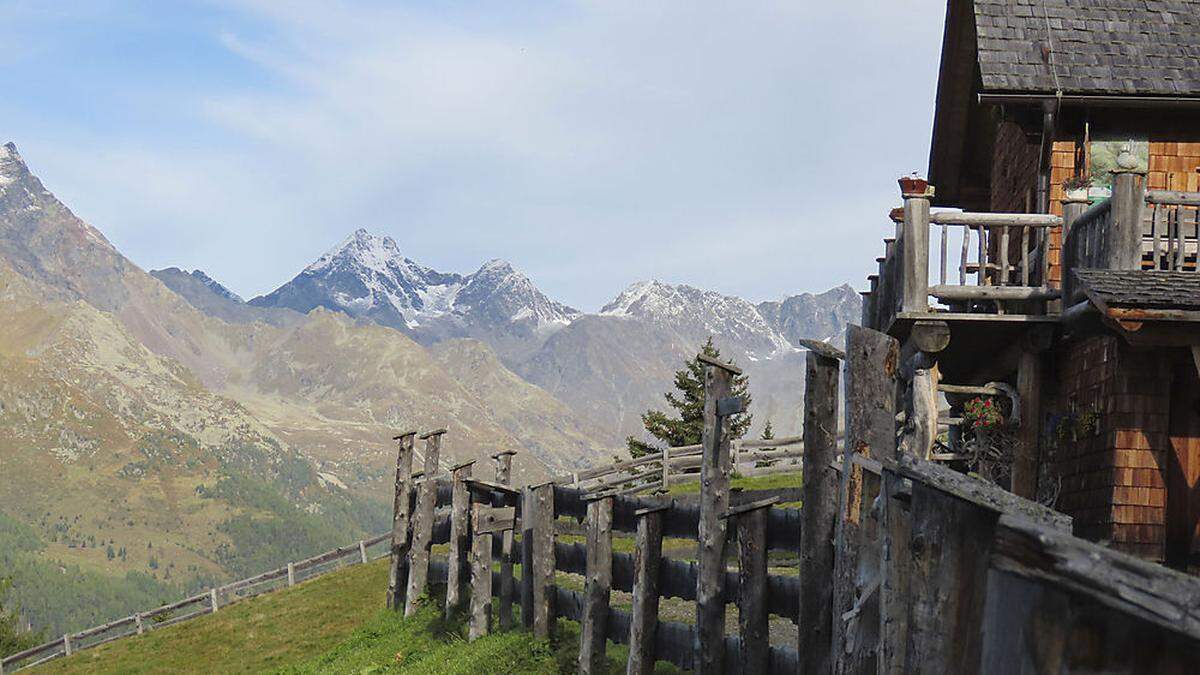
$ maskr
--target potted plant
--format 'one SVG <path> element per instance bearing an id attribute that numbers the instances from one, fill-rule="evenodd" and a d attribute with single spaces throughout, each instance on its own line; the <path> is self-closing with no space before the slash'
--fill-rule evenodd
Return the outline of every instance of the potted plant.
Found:
<path id="1" fill-rule="evenodd" d="M 1087 201 L 1089 194 L 1089 190 L 1092 185 L 1092 180 L 1090 176 L 1082 175 L 1070 177 L 1063 182 L 1063 187 L 1067 200 L 1074 201 Z"/>
<path id="2" fill-rule="evenodd" d="M 932 195 L 932 191 L 927 180 L 915 173 L 902 177 L 898 180 L 903 196 L 913 195 L 917 196 Z"/>

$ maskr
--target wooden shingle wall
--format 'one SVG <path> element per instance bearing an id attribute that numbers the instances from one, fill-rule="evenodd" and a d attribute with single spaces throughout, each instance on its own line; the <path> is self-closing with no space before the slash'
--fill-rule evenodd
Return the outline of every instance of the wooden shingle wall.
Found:
<path id="1" fill-rule="evenodd" d="M 1066 438 L 1048 428 L 1052 449 L 1048 451 L 1049 474 L 1062 482 L 1056 507 L 1074 518 L 1076 535 L 1089 539 L 1109 541 L 1114 548 L 1151 560 L 1162 560 L 1164 551 L 1165 475 L 1169 440 L 1167 434 L 1170 379 L 1164 369 L 1166 365 L 1160 352 L 1133 349 L 1114 336 L 1096 336 L 1060 347 L 1056 358 L 1059 364 L 1059 389 L 1050 412 L 1055 420 L 1070 412 L 1077 416 L 1098 412 L 1097 431 L 1093 434 L 1071 434 Z"/>
<path id="2" fill-rule="evenodd" d="M 1159 189 L 1185 191 L 1200 191 L 1200 142 L 1158 142 L 1152 141 L 1149 146 L 1150 160 L 1149 172 L 1147 180 L 1150 189 Z"/>

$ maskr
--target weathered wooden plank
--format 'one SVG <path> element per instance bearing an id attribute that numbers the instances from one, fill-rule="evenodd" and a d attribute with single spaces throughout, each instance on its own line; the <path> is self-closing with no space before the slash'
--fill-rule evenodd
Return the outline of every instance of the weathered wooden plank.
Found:
<path id="1" fill-rule="evenodd" d="M 667 506 L 639 510 L 636 514 L 638 518 L 634 557 L 634 574 L 631 624 L 629 634 L 630 651 L 627 666 L 627 675 L 648 675 L 653 672 L 655 659 L 655 638 L 658 622 L 659 588 L 662 542 L 663 511 Z"/>
<path id="2" fill-rule="evenodd" d="M 996 213 L 950 212 L 940 212 L 930 215 L 930 222 L 934 224 L 962 225 L 974 227 L 982 225 L 990 227 L 999 226 L 1042 227 L 1044 228 L 1055 227 L 1062 225 L 1062 218 L 1056 215 L 1048 214 Z"/>
<path id="3" fill-rule="evenodd" d="M 502 530 L 500 534 L 501 541 L 499 599 L 499 621 L 501 630 L 508 630 L 512 628 L 513 622 L 513 600 L 514 590 L 513 574 L 514 552 L 514 527 L 507 527 Z M 509 450 L 497 453 L 492 456 L 495 461 L 495 479 L 497 483 L 504 485 L 511 485 L 511 466 L 513 457 L 517 452 Z M 514 508 L 514 526 L 516 513 Z"/>
<path id="4" fill-rule="evenodd" d="M 1043 383 L 1041 354 L 1028 349 L 1022 349 L 1018 358 L 1017 386 L 1020 403 L 1020 425 L 1018 429 L 1018 439 L 1013 458 L 1010 489 L 1016 495 L 1030 499 L 1036 499 L 1038 484 L 1038 472 L 1041 432 L 1041 400 Z"/>
<path id="5" fill-rule="evenodd" d="M 701 490 L 698 542 L 699 573 L 696 596 L 696 671 L 700 674 L 721 672 L 723 665 L 725 618 L 724 579 L 727 524 L 721 517 L 729 508 L 730 442 L 722 427 L 724 419 L 717 414 L 717 402 L 732 395 L 732 380 L 740 372 L 726 364 L 708 360 L 705 369 L 705 395 L 702 440 L 704 459 L 701 472 Z"/>
<path id="6" fill-rule="evenodd" d="M 605 497 L 589 502 L 587 522 L 587 565 L 584 582 L 584 602 L 578 663 L 578 672 L 588 674 L 605 672 L 607 668 L 606 657 L 606 642 L 608 635 L 609 594 L 612 583 L 612 533 L 611 529 L 613 498 Z"/>
<path id="7" fill-rule="evenodd" d="M 742 511 L 731 514 L 736 520 L 737 528 L 739 560 L 738 615 L 740 643 L 739 665 L 742 673 L 758 673 L 767 672 L 769 665 L 769 644 L 767 590 L 767 559 L 765 546 L 766 514 L 774 502 L 769 500 L 740 507 Z"/>
<path id="8" fill-rule="evenodd" d="M 480 532 L 473 526 L 472 531 L 471 564 L 471 588 L 470 613 L 468 629 L 468 637 L 471 642 L 489 634 L 491 630 L 492 610 L 492 535 Z M 472 525 L 478 524 L 481 510 L 491 507 L 475 502 L 472 506 Z"/>
<path id="9" fill-rule="evenodd" d="M 911 553 L 908 547 L 910 534 L 911 516 L 909 506 L 911 502 L 911 484 L 894 472 L 886 470 L 882 472 L 880 532 L 880 565 L 881 575 L 880 598 L 880 651 L 878 672 L 882 675 L 901 675 L 906 672 L 906 647 L 909 603 L 909 561 Z"/>
<path id="10" fill-rule="evenodd" d="M 398 444 L 398 449 L 394 489 L 393 520 L 391 539 L 391 558 L 389 568 L 389 582 L 387 596 L 387 607 L 394 610 L 399 610 L 404 607 L 408 567 L 410 497 L 411 491 L 410 477 L 412 468 L 413 444 L 416 432 L 407 432 L 394 437 Z M 289 581 L 292 576 L 289 572 Z"/>
<path id="11" fill-rule="evenodd" d="M 838 477 L 829 466 L 838 453 L 836 442 L 839 375 L 839 361 L 811 352 L 807 355 L 804 409 L 803 508 L 801 512 L 800 545 L 800 585 L 798 602 L 799 630 L 798 651 L 802 673 L 829 673 L 831 668 L 832 586 L 834 563 L 833 537 L 835 529 L 838 488 Z"/>
<path id="12" fill-rule="evenodd" d="M 855 640 L 856 635 L 846 628 L 856 628 L 861 624 L 857 618 L 873 590 L 871 580 L 864 577 L 860 569 L 860 529 L 865 524 L 866 512 L 870 507 L 864 489 L 864 470 L 853 459 L 855 455 L 878 459 L 893 457 L 896 451 L 895 405 L 899 356 L 899 348 L 895 339 L 876 331 L 850 325 L 847 336 L 846 389 L 846 442 L 841 471 L 835 532 L 831 653 L 834 673 L 855 672 L 874 647 L 862 640 Z"/>
<path id="13" fill-rule="evenodd" d="M 551 483 L 532 488 L 530 501 L 532 530 L 529 538 L 532 545 L 529 558 L 522 564 L 531 567 L 532 605 L 533 629 L 535 637 L 548 638 L 553 630 L 554 622 L 554 554 L 555 535 L 554 531 L 555 507 L 555 492 L 559 489 Z"/>
<path id="14" fill-rule="evenodd" d="M 409 553 L 409 570 L 406 593 L 405 616 L 411 616 L 417 609 L 417 601 L 426 591 L 432 531 L 437 492 L 437 484 L 432 478 L 438 471 L 442 438 L 446 429 L 439 429 L 420 435 L 426 442 L 424 457 L 424 475 L 431 478 L 419 483 L 417 490 L 417 505 L 412 530 L 412 543 Z"/>
<path id="15" fill-rule="evenodd" d="M 448 569 L 446 599 L 446 610 L 448 616 L 462 606 L 463 590 L 470 578 L 469 567 L 469 553 L 471 545 L 470 522 L 470 495 L 464 480 L 471 475 L 473 468 L 473 461 L 454 467 L 451 472 L 452 478 L 451 525 L 448 558 Z"/>
<path id="16" fill-rule="evenodd" d="M 992 541 L 999 515 L 995 512 L 915 480 L 912 487 L 911 526 L 907 547 L 908 591 L 908 607 L 905 663 L 906 672 L 978 672 L 982 647 L 982 623 L 986 592 L 985 580 L 991 554 Z"/>

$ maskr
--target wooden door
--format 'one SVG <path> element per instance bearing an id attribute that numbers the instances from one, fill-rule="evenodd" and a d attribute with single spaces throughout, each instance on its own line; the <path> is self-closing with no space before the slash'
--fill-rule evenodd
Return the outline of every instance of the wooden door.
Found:
<path id="1" fill-rule="evenodd" d="M 1174 568 L 1200 570 L 1200 378 L 1197 374 L 1197 367 L 1189 362 L 1175 369 L 1172 380 L 1169 431 L 1171 449 L 1168 462 L 1166 513 L 1166 563 Z"/>

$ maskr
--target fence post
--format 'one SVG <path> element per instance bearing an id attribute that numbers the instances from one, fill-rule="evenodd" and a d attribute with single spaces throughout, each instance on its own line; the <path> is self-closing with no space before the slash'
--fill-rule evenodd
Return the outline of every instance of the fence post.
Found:
<path id="1" fill-rule="evenodd" d="M 661 464 L 661 483 L 662 481 L 661 491 L 665 493 L 669 491 L 670 487 L 670 446 L 664 446 L 661 452 L 662 453 Z"/>
<path id="2" fill-rule="evenodd" d="M 854 455 L 884 459 L 894 458 L 896 451 L 896 428 L 895 411 L 899 350 L 897 341 L 886 334 L 852 325 L 848 329 L 845 367 L 846 433 L 838 500 L 838 515 L 835 528 L 831 653 L 834 673 L 858 672 L 867 665 L 861 661 L 870 660 L 873 647 L 856 638 L 859 628 L 870 623 L 872 616 L 860 609 L 870 600 L 867 596 L 874 580 L 863 578 L 860 566 L 860 528 L 870 504 L 864 504 L 864 479 L 862 467 L 852 461 Z M 850 612 L 859 606 L 860 612 Z"/>
<path id="3" fill-rule="evenodd" d="M 394 437 L 398 444 L 398 449 L 394 490 L 393 520 L 387 601 L 388 608 L 398 611 L 404 607 L 407 576 L 407 556 L 409 545 L 409 517 L 413 452 L 415 432 L 409 431 Z"/>
<path id="4" fill-rule="evenodd" d="M 451 468 L 452 494 L 450 517 L 450 529 L 446 599 L 446 614 L 449 615 L 462 605 L 462 589 L 469 581 L 469 552 L 472 544 L 470 532 L 470 494 L 465 480 L 471 476 L 474 459 Z"/>
<path id="5" fill-rule="evenodd" d="M 134 615 L 136 627 L 137 634 L 140 635 L 144 633 L 144 627 L 142 614 L 139 612 Z"/>
<path id="6" fill-rule="evenodd" d="M 490 633 L 491 626 L 492 590 L 492 535 L 487 532 L 479 532 L 480 511 L 490 505 L 474 502 L 472 508 L 471 583 L 470 615 L 468 635 L 470 642 Z"/>
<path id="7" fill-rule="evenodd" d="M 583 610 L 581 625 L 581 641 L 578 658 L 578 672 L 585 675 L 607 672 L 606 647 L 610 590 L 612 583 L 612 523 L 613 497 L 609 496 L 591 500 L 587 504 L 587 522 L 586 567 Z"/>
<path id="8" fill-rule="evenodd" d="M 287 583 L 289 587 L 294 586 L 295 584 L 295 569 L 294 562 L 287 562 Z"/>
<path id="9" fill-rule="evenodd" d="M 555 622 L 554 600 L 555 549 L 554 518 L 554 483 L 526 488 L 528 497 L 523 518 L 528 517 L 523 543 L 527 557 L 523 558 L 523 568 L 528 576 L 528 596 L 531 605 L 527 621 L 537 638 L 549 638 Z"/>
<path id="10" fill-rule="evenodd" d="M 1143 226 L 1144 194 L 1144 172 L 1133 168 L 1122 168 L 1113 171 L 1110 226 L 1107 268 L 1115 270 L 1141 270 L 1142 252 L 1141 247 Z M 1118 164 L 1123 159 L 1119 155 Z"/>
<path id="11" fill-rule="evenodd" d="M 360 540 L 358 543 L 360 555 L 360 564 L 367 564 L 368 560 L 366 549 L 365 540 Z"/>
<path id="12" fill-rule="evenodd" d="M 741 641 L 739 655 L 741 673 L 767 673 L 769 665 L 769 636 L 767 596 L 766 518 L 770 507 L 779 501 L 778 496 L 731 508 L 725 515 L 736 519 L 739 559 L 738 623 Z"/>
<path id="13" fill-rule="evenodd" d="M 659 597 L 659 573 L 661 562 L 663 511 L 670 507 L 666 504 L 635 510 L 637 524 L 634 557 L 634 579 L 627 670 L 627 675 L 648 675 L 654 671 L 655 655 L 655 642 L 658 619 Z"/>
<path id="14" fill-rule="evenodd" d="M 499 624 L 501 630 L 508 630 L 512 628 L 513 622 L 513 560 L 514 530 L 510 529 L 501 532 L 501 542 Z M 501 451 L 493 456 L 495 463 L 495 478 L 497 483 L 507 485 L 511 484 L 511 466 L 512 458 L 516 451 Z"/>
<path id="15" fill-rule="evenodd" d="M 928 259 L 930 202 L 932 197 L 932 188 L 923 181 L 904 178 L 900 180 L 904 205 L 904 215 L 902 241 L 903 279 L 902 311 L 928 313 Z"/>
<path id="16" fill-rule="evenodd" d="M 804 452 L 802 461 L 803 501 L 805 508 L 801 509 L 800 584 L 798 631 L 798 652 L 801 673 L 829 673 L 831 668 L 832 591 L 834 564 L 833 542 L 837 512 L 838 478 L 831 465 L 838 453 L 836 435 L 838 426 L 839 359 L 845 359 L 845 354 L 824 343 L 807 344 L 804 414 Z"/>
<path id="17" fill-rule="evenodd" d="M 417 505 L 409 554 L 408 580 L 404 608 L 405 616 L 411 616 L 417 609 L 417 601 L 426 590 L 434 513 L 437 489 L 436 478 L 438 470 L 442 435 L 447 431 L 443 428 L 421 434 L 420 438 L 426 441 L 424 461 L 424 479 L 417 488 Z"/>
<path id="18" fill-rule="evenodd" d="M 697 673 L 723 673 L 726 599 L 724 595 L 726 522 L 722 517 L 729 507 L 730 440 L 722 428 L 724 406 L 733 403 L 732 408 L 741 408 L 731 396 L 734 377 L 742 373 L 736 366 L 700 355 L 699 360 L 705 364 L 705 394 L 702 439 L 703 453 L 701 471 L 700 513 L 698 530 L 699 562 L 696 595 L 695 669 Z"/>
<path id="19" fill-rule="evenodd" d="M 210 597 L 211 611 L 215 614 L 218 610 L 218 594 L 217 589 L 214 587 L 210 589 Z"/>
<path id="20" fill-rule="evenodd" d="M 912 486 L 890 469 L 884 469 L 882 477 L 880 530 L 881 538 L 880 634 L 880 667 L 877 671 L 882 675 L 901 675 L 905 673 L 907 648 L 910 575 L 909 564 L 911 553 L 908 548 L 911 525 L 910 505 L 912 493 Z"/>

